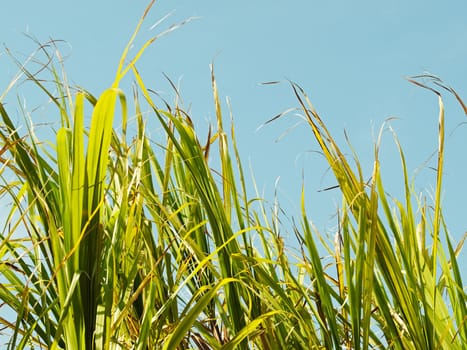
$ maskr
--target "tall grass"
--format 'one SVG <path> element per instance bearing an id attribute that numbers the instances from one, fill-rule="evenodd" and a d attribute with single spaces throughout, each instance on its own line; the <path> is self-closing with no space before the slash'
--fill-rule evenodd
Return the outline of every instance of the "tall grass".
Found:
<path id="1" fill-rule="evenodd" d="M 24 66 L 21 72 L 51 99 L 57 110 L 61 125 L 50 148 L 36 136 L 32 127 L 23 135 L 0 100 L 2 200 L 9 198 L 12 204 L 1 232 L 0 322 L 9 338 L 7 349 L 39 348 L 50 349 L 269 349 L 462 349 L 467 342 L 466 295 L 456 258 L 462 246 L 451 243 L 441 210 L 442 168 L 444 156 L 444 108 L 440 92 L 430 88 L 439 98 L 439 140 L 436 194 L 432 205 L 416 196 L 408 178 L 404 154 L 399 146 L 405 197 L 400 201 L 387 199 L 378 160 L 379 142 L 374 146 L 374 168 L 370 182 L 364 181 L 357 156 L 353 167 L 333 139 L 306 95 L 295 83 L 291 85 L 310 128 L 338 182 L 342 197 L 335 242 L 328 242 L 310 223 L 305 205 L 306 193 L 302 191 L 300 218 L 291 228 L 297 239 L 298 257 L 280 235 L 280 215 L 247 189 L 232 122 L 226 129 L 213 71 L 212 86 L 217 124 L 200 138 L 187 112 L 177 104 L 158 103 L 136 68 L 137 59 L 155 38 L 149 40 L 131 60 L 127 53 L 145 16 L 123 54 L 114 83 L 97 98 L 84 90 L 71 87 L 52 61 L 46 66 L 55 82 L 55 89 L 48 88 Z M 130 104 L 128 94 L 118 87 L 130 72 L 137 85 Z M 154 118 L 164 131 L 158 140 L 148 135 L 147 118 Z M 452 92 L 464 108 L 459 95 L 436 79 L 437 86 Z M 333 261 L 325 264 L 322 258 L 324 250 L 331 254 Z M 132 135 L 128 131 L 132 119 L 137 131 Z M 85 126 L 85 115 L 90 111 L 91 125 Z M 427 88 L 417 77 L 410 81 Z M 210 166 L 214 158 L 219 169 Z"/>

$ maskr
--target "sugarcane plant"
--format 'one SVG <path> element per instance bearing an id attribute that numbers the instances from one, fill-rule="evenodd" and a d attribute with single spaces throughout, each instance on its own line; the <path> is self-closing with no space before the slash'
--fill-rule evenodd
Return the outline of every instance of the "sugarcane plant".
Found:
<path id="1" fill-rule="evenodd" d="M 441 198 L 444 151 L 444 109 L 441 91 L 451 92 L 467 112 L 461 99 L 452 88 L 432 76 L 409 78 L 412 83 L 436 93 L 439 101 L 439 140 L 436 188 L 433 205 L 416 195 L 408 174 L 404 153 L 396 137 L 402 166 L 401 182 L 406 193 L 402 201 L 388 198 L 380 172 L 378 140 L 374 147 L 374 165 L 370 181 L 364 178 L 356 153 L 350 161 L 335 141 L 303 90 L 296 83 L 290 83 L 299 108 L 337 181 L 342 200 L 334 242 L 314 228 L 307 214 L 305 185 L 302 190 L 300 216 L 284 227 L 280 203 L 267 204 L 255 188 L 248 188 L 236 142 L 233 119 L 225 120 L 212 66 L 212 88 L 216 117 L 214 126 L 198 133 L 188 112 L 177 101 L 172 104 L 160 99 L 146 84 L 137 67 L 138 58 L 159 36 L 149 39 L 131 60 L 128 55 L 138 32 L 154 1 L 150 2 L 120 60 L 114 82 L 97 99 L 90 91 L 69 84 L 56 48 L 39 47 L 48 57 L 42 71 L 52 76 L 52 88 L 20 62 L 20 73 L 50 100 L 57 113 L 59 126 L 52 140 L 42 140 L 34 126 L 34 117 L 25 117 L 26 131 L 18 126 L 0 97 L 0 123 L 1 199 L 7 209 L 0 231 L 0 332 L 6 336 L 5 348 L 12 349 L 461 349 L 467 344 L 466 296 L 457 259 L 463 240 L 454 245 L 443 217 Z M 128 93 L 120 86 L 131 75 L 136 87 Z M 150 136 L 148 122 L 157 123 L 161 132 Z M 282 231 L 288 230 L 296 242 L 285 241 Z M 422 79 L 433 81 L 436 87 L 429 87 Z M 21 81 L 17 77 L 7 89 Z M 323 253 L 333 258 L 324 262 Z"/>

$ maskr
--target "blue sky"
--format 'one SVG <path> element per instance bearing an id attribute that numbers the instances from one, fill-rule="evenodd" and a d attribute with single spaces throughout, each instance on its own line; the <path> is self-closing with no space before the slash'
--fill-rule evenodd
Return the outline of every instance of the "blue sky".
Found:
<path id="1" fill-rule="evenodd" d="M 429 167 L 436 166 L 435 158 L 423 164 L 437 148 L 437 100 L 434 94 L 409 84 L 403 77 L 429 72 L 440 77 L 467 100 L 467 3 L 463 0 L 441 1 L 316 1 L 312 0 L 223 2 L 210 0 L 161 0 L 156 3 L 143 26 L 137 45 L 166 28 L 190 17 L 198 18 L 157 41 L 147 51 L 138 66 L 148 85 L 171 101 L 173 94 L 162 73 L 180 84 L 184 104 L 191 109 L 193 118 L 202 135 L 206 134 L 208 121 L 214 121 L 209 66 L 213 61 L 221 96 L 230 96 L 235 121 L 237 137 L 246 170 L 251 166 L 257 183 L 266 198 L 272 199 L 276 184 L 279 198 L 288 214 L 298 216 L 300 185 L 305 184 L 310 216 L 323 232 L 336 224 L 334 216 L 340 197 L 317 191 L 335 184 L 321 156 L 315 152 L 318 148 L 308 127 L 293 115 L 259 129 L 264 122 L 283 111 L 298 104 L 288 83 L 266 87 L 260 82 L 294 80 L 306 90 L 318 111 L 344 149 L 344 128 L 361 158 L 367 177 L 371 172 L 374 140 L 385 120 L 390 117 L 399 118 L 391 122 L 405 150 L 411 176 L 417 174 L 414 187 L 430 196 L 435 182 L 435 174 Z M 0 28 L 0 95 L 17 70 L 5 51 L 6 46 L 18 60 L 24 60 L 36 47 L 24 32 L 43 42 L 52 38 L 67 41 L 60 45 L 70 80 L 97 95 L 112 83 L 120 55 L 148 2 L 123 0 L 81 1 L 11 1 L 3 5 Z M 446 220 L 454 240 L 458 241 L 466 230 L 467 193 L 465 152 L 467 129 L 462 123 L 467 121 L 461 109 L 451 96 L 445 94 L 447 135 L 444 199 Z M 383 176 L 391 193 L 399 195 L 402 185 L 400 162 L 390 133 L 385 132 L 381 152 Z M 21 89 L 13 89 L 6 98 L 10 113 L 17 111 L 17 97 L 31 100 Z M 58 121 L 58 116 L 37 110 L 33 115 L 34 122 Z M 168 13 L 172 14 L 158 27 L 150 32 L 152 25 Z M 283 133 L 299 122 L 298 127 Z"/>

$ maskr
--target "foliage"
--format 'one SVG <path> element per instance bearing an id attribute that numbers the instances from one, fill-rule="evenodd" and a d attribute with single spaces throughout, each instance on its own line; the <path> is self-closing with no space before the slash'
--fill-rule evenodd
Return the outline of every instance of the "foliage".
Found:
<path id="1" fill-rule="evenodd" d="M 277 211 L 270 212 L 261 199 L 248 195 L 233 128 L 226 131 L 213 72 L 212 82 L 218 127 L 201 142 L 189 116 L 179 105 L 159 107 L 134 65 L 153 37 L 125 67 L 128 51 L 138 31 L 139 25 L 122 57 L 114 83 L 96 99 L 89 92 L 69 86 L 52 64 L 47 66 L 55 81 L 55 92 L 23 66 L 23 73 L 51 98 L 62 120 L 54 142 L 44 143 L 37 138 L 32 127 L 22 136 L 0 100 L 1 127 L 2 199 L 10 198 L 12 205 L 0 236 L 0 284 L 1 314 L 0 321 L 11 336 L 7 348 L 94 349 L 350 349 L 388 348 L 393 349 L 462 349 L 467 342 L 466 296 L 456 258 L 463 244 L 454 248 L 444 223 L 440 199 L 444 152 L 444 109 L 440 93 L 430 87 L 439 97 L 439 142 L 436 193 L 432 207 L 416 196 L 408 179 L 403 150 L 399 146 L 406 197 L 401 201 L 387 199 L 379 169 L 378 143 L 375 147 L 373 175 L 369 182 L 364 181 L 357 156 L 354 171 L 304 93 L 294 82 L 292 87 L 312 131 L 337 180 L 343 197 L 335 243 L 326 242 L 307 217 L 303 190 L 300 222 L 293 227 L 300 253 L 297 257 L 283 243 Z M 118 86 L 130 71 L 138 85 L 133 100 L 136 129 L 135 135 L 129 135 L 128 97 Z M 140 104 L 148 108 L 164 131 L 160 142 L 150 139 Z M 324 248 L 331 253 L 332 262 L 326 265 L 321 257 Z M 453 93 L 462 105 L 460 97 L 439 80 L 433 82 Z M 85 127 L 85 114 L 92 109 L 90 127 Z M 209 166 L 212 159 L 218 160 L 218 171 Z M 415 77 L 412 82 L 428 89 Z"/>

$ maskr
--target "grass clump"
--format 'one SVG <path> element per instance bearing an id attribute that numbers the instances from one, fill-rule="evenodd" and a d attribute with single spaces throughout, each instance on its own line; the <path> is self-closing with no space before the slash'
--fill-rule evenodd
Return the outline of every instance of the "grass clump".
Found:
<path id="1" fill-rule="evenodd" d="M 61 125 L 49 147 L 35 136 L 33 128 L 21 135 L 1 100 L 1 195 L 12 203 L 0 236 L 0 292 L 1 308 L 14 316 L 0 318 L 3 329 L 10 337 L 6 348 L 92 349 L 462 349 L 467 342 L 466 297 L 457 260 L 461 245 L 454 247 L 443 219 L 440 199 L 444 153 L 444 108 L 440 93 L 434 89 L 439 99 L 439 142 L 436 193 L 433 206 L 417 200 L 409 183 L 403 152 L 399 146 L 405 190 L 403 201 L 388 201 L 379 168 L 378 143 L 374 150 L 374 167 L 370 182 L 364 181 L 357 157 L 354 171 L 302 89 L 292 82 L 292 88 L 310 128 L 337 180 L 342 197 L 336 241 L 327 243 L 310 223 L 302 190 L 300 221 L 291 227 L 297 239 L 298 257 L 286 247 L 280 233 L 278 214 L 270 214 L 262 200 L 248 196 L 233 129 L 225 129 L 214 74 L 212 80 L 217 125 L 202 142 L 187 112 L 178 105 L 159 107 L 135 66 L 151 38 L 126 66 L 128 50 L 124 52 L 113 84 L 97 98 L 82 89 L 74 90 L 51 64 L 47 66 L 55 82 L 55 91 L 45 88 L 41 81 L 23 67 L 25 75 L 47 94 L 57 108 Z M 137 84 L 132 101 L 136 132 L 129 136 L 129 96 L 118 87 L 130 72 Z M 150 139 L 142 110 L 148 110 L 164 131 L 160 140 Z M 323 248 L 330 252 L 333 263 L 325 265 L 321 257 Z M 89 128 L 84 123 L 88 109 L 92 117 Z M 217 170 L 210 167 L 212 157 L 220 164 Z M 435 80 L 437 85 L 452 92 L 462 102 L 452 89 Z M 416 84 L 427 87 L 414 78 Z"/>

